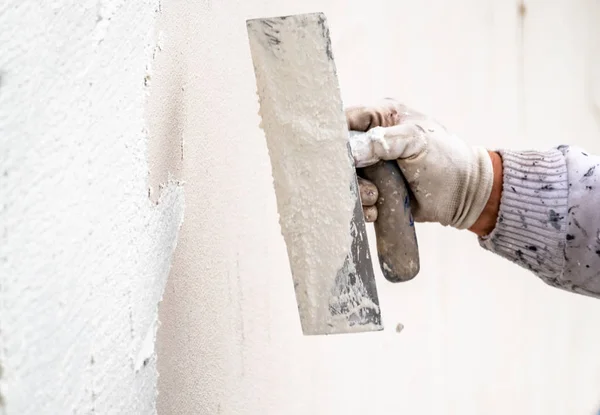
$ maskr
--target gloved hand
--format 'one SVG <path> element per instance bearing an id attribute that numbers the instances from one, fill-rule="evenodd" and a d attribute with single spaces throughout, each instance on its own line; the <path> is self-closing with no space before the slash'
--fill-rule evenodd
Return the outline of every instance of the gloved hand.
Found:
<path id="1" fill-rule="evenodd" d="M 435 222 L 460 229 L 468 229 L 475 223 L 484 209 L 491 193 L 494 177 L 491 156 L 485 148 L 469 146 L 434 120 L 407 107 L 392 99 L 385 99 L 379 105 L 347 108 L 346 115 L 349 129 L 367 133 L 352 136 L 350 142 L 352 153 L 358 168 L 374 164 L 380 160 L 396 160 L 409 185 L 411 193 L 411 205 L 415 222 Z M 376 220 L 375 203 L 377 197 L 375 185 L 361 178 L 359 182 L 366 220 L 371 221 Z"/>

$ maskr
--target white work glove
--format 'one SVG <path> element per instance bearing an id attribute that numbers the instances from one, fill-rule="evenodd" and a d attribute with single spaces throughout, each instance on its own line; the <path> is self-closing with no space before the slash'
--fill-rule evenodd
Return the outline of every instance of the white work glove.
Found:
<path id="1" fill-rule="evenodd" d="M 379 105 L 347 108 L 346 114 L 349 130 L 366 132 L 365 134 L 351 135 L 350 142 L 352 152 L 357 168 L 374 164 L 380 160 L 396 160 L 410 187 L 412 212 L 416 222 L 434 222 L 460 229 L 469 229 L 479 217 L 489 199 L 493 182 L 493 169 L 491 159 L 486 149 L 479 147 L 471 147 L 449 132 L 433 119 L 408 108 L 392 99 L 385 99 Z M 376 190 L 373 184 L 363 179 L 359 181 L 366 219 L 371 222 L 376 216 L 374 201 L 377 197 Z"/>

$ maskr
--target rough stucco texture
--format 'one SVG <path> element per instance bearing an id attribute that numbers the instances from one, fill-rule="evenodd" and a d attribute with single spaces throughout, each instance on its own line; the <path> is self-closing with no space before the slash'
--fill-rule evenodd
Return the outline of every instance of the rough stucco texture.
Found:
<path id="1" fill-rule="evenodd" d="M 436 117 L 470 143 L 509 148 L 543 148 L 563 142 L 573 142 L 600 153 L 598 117 L 588 93 L 598 84 L 589 62 L 598 54 L 590 43 L 599 38 L 597 1 L 527 1 L 524 14 L 517 1 L 435 0 L 418 1 L 280 0 L 164 0 L 159 23 L 164 41 L 160 55 L 177 57 L 177 65 L 185 69 L 181 107 L 187 112 L 181 132 L 185 154 L 179 169 L 186 188 L 186 215 L 161 309 L 158 339 L 159 394 L 157 405 L 160 415 L 199 414 L 255 415 L 362 414 L 560 415 L 593 413 L 600 399 L 600 302 L 553 289 L 519 268 L 480 249 L 473 235 L 431 225 L 417 225 L 422 264 L 420 275 L 408 284 L 391 285 L 377 276 L 386 331 L 375 334 L 314 338 L 302 337 L 285 248 L 278 223 L 271 171 L 264 134 L 259 128 L 258 101 L 245 24 L 247 18 L 323 10 L 329 18 L 335 57 L 345 104 L 359 103 L 392 95 Z M 399 335 L 393 329 L 399 321 L 406 327 Z"/>
<path id="2" fill-rule="evenodd" d="M 164 288 L 183 213 L 183 190 L 175 184 L 166 185 L 156 205 L 148 199 L 147 141 L 144 118 L 146 67 L 152 60 L 157 2 L 116 0 L 44 2 L 23 0 L 9 1 L 0 6 L 0 254 L 0 412 L 9 415 L 74 414 L 149 414 L 154 412 L 157 378 L 154 339 L 157 326 L 157 306 Z"/>

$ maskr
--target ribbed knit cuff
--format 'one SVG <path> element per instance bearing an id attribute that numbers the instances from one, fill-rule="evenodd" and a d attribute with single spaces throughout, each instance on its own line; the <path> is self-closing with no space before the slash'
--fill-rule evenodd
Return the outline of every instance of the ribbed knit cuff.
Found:
<path id="1" fill-rule="evenodd" d="M 469 168 L 463 170 L 466 174 L 464 180 L 466 184 L 461 191 L 455 193 L 455 199 L 457 206 L 454 210 L 456 214 L 451 225 L 458 229 L 468 229 L 477 221 L 489 200 L 493 185 L 494 177 L 493 165 L 487 149 L 483 147 L 473 147 L 473 161 L 469 164 Z"/>
<path id="2" fill-rule="evenodd" d="M 497 224 L 491 235 L 478 239 L 482 247 L 534 272 L 547 282 L 551 283 L 562 274 L 564 265 L 564 252 L 566 235 L 568 202 L 568 179 L 566 163 L 563 155 L 558 149 L 545 152 L 525 151 L 498 151 L 503 160 L 503 188 Z"/>

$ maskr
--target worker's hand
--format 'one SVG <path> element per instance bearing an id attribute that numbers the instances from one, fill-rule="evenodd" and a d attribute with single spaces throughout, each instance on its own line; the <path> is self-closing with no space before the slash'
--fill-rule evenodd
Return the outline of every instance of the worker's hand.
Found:
<path id="1" fill-rule="evenodd" d="M 376 186 L 371 182 L 358 176 L 358 180 L 360 192 L 360 196 L 362 204 L 364 216 L 367 222 L 373 222 L 377 220 L 378 214 L 376 203 L 378 199 L 378 190 Z"/>
<path id="2" fill-rule="evenodd" d="M 433 119 L 417 112 L 391 99 L 387 99 L 378 105 L 347 108 L 346 113 L 349 130 L 367 132 L 364 134 L 352 135 L 350 141 L 352 153 L 358 168 L 374 164 L 380 160 L 396 160 L 408 183 L 411 191 L 411 204 L 415 221 L 420 222 L 435 222 L 461 229 L 471 228 L 483 212 L 490 197 L 494 178 L 491 156 L 484 148 L 469 146 Z M 372 197 L 377 192 L 373 184 L 364 180 L 359 180 L 365 211 L 365 216 L 368 221 L 376 220 L 375 205 Z M 372 195 L 368 199 L 365 194 Z"/>

